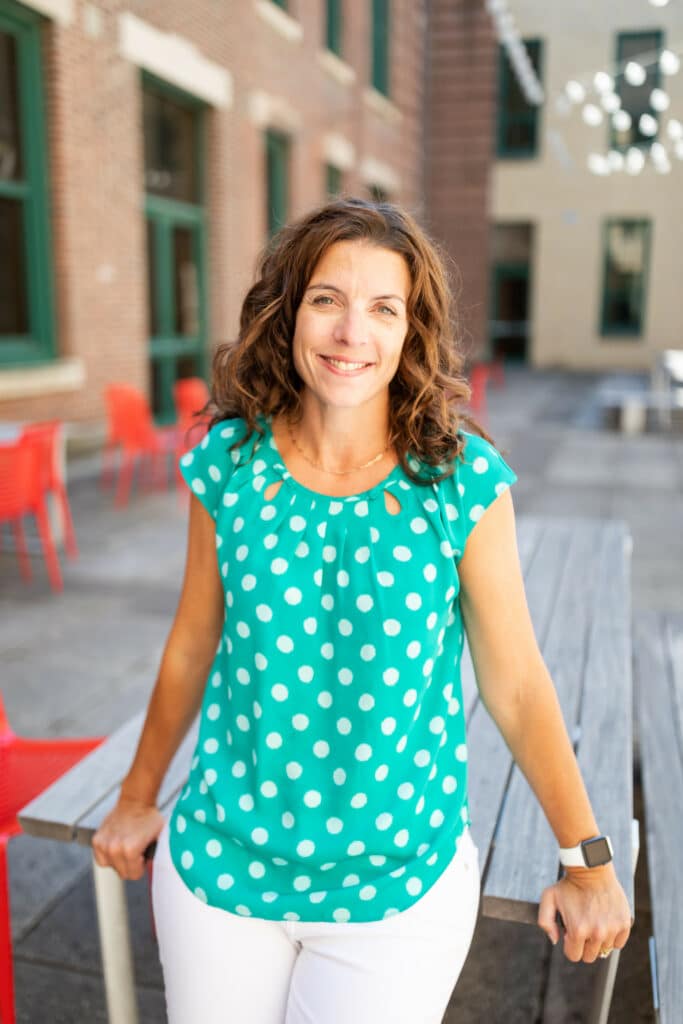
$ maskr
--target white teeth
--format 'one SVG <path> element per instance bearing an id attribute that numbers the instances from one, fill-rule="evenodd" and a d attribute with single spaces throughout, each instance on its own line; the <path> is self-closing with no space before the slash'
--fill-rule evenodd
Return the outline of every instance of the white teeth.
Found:
<path id="1" fill-rule="evenodd" d="M 322 357 L 329 363 L 339 369 L 346 370 L 353 370 L 362 368 L 369 364 L 360 362 L 354 363 L 336 360 L 330 357 Z"/>

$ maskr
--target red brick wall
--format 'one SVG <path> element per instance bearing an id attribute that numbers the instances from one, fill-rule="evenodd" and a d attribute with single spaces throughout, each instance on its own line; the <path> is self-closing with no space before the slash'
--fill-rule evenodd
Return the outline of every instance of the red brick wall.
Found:
<path id="1" fill-rule="evenodd" d="M 426 76 L 426 164 L 425 187 L 428 225 L 456 263 L 461 279 L 460 311 L 468 345 L 476 352 L 486 340 L 488 277 L 488 190 L 494 143 L 496 72 L 497 46 L 490 17 L 480 0 L 433 0 L 429 5 L 427 40 L 429 57 Z"/>
<path id="2" fill-rule="evenodd" d="M 126 380 L 147 388 L 147 280 L 144 211 L 140 71 L 118 53 L 118 14 L 126 9 L 162 31 L 176 33 L 194 44 L 203 56 L 226 68 L 233 77 L 234 103 L 229 109 L 207 109 L 207 287 L 210 344 L 234 336 L 242 296 L 252 274 L 255 257 L 265 238 L 265 191 L 263 130 L 248 119 L 248 95 L 255 88 L 285 99 L 301 116 L 301 130 L 293 137 L 291 212 L 295 215 L 325 199 L 321 138 L 328 132 L 343 133 L 355 146 L 358 165 L 368 155 L 387 163 L 401 178 L 400 193 L 395 197 L 417 210 L 421 205 L 423 153 L 421 113 L 424 59 L 424 0 L 392 0 L 391 96 L 403 113 L 398 123 L 371 110 L 363 98 L 370 74 L 369 3 L 346 3 L 345 59 L 357 72 L 352 86 L 339 85 L 320 65 L 316 56 L 322 47 L 324 5 L 317 0 L 300 0 L 291 7 L 303 26 L 303 41 L 288 42 L 257 15 L 252 0 L 226 4 L 210 0 L 100 0 L 101 35 L 93 37 L 84 29 L 84 6 L 77 3 L 77 20 L 64 29 L 45 21 L 44 57 L 58 354 L 83 358 L 87 376 L 86 386 L 77 392 L 0 402 L 0 418 L 62 417 L 69 420 L 99 419 L 103 416 L 102 391 L 108 380 Z M 357 169 L 344 176 L 346 189 L 366 193 Z"/>

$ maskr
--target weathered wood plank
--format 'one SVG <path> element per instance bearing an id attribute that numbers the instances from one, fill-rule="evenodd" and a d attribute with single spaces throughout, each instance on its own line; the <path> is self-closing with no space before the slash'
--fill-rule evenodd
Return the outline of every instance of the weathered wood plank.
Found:
<path id="1" fill-rule="evenodd" d="M 658 977 L 659 1017 L 661 1024 L 678 1024 L 683 1017 L 683 891 L 680 884 L 681 851 L 683 847 L 683 818 L 681 814 L 681 796 L 683 792 L 683 733 L 681 729 L 679 696 L 683 671 L 683 618 L 641 614 L 637 616 L 635 626 L 634 660 L 641 758 L 645 802 L 648 862 Z"/>
<path id="2" fill-rule="evenodd" d="M 18 817 L 23 830 L 30 834 L 71 842 L 75 836 L 76 823 L 83 817 L 119 783 L 123 775 L 120 765 L 131 763 L 143 725 L 144 713 L 139 712 L 73 768 L 22 809 Z"/>

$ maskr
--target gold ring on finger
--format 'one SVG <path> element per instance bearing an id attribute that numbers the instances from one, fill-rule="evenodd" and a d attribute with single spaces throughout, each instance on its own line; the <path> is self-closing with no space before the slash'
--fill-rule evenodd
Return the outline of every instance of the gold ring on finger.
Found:
<path id="1" fill-rule="evenodd" d="M 609 957 L 612 952 L 614 947 L 606 948 L 601 949 L 599 953 L 599 957 L 604 959 Z"/>

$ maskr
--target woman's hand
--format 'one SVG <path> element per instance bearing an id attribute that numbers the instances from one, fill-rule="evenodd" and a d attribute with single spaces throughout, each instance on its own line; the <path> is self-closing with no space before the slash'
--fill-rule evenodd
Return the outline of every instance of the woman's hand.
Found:
<path id="1" fill-rule="evenodd" d="M 159 835 L 166 820 L 156 806 L 122 795 L 115 807 L 105 819 L 93 838 L 92 843 L 93 854 L 98 865 L 103 867 L 112 866 L 123 880 L 136 880 L 140 878 L 144 872 L 144 851 Z"/>
<path id="2" fill-rule="evenodd" d="M 627 899 L 611 864 L 602 867 L 568 869 L 563 878 L 542 892 L 537 923 L 555 945 L 562 935 L 555 916 L 559 912 L 565 927 L 564 951 L 569 961 L 593 963 L 602 951 L 624 948 L 631 929 L 632 919 Z"/>

